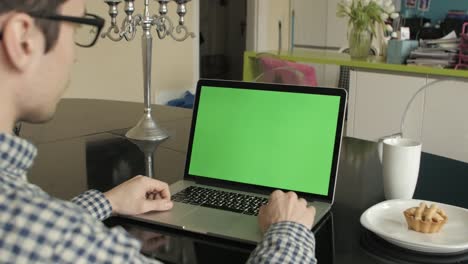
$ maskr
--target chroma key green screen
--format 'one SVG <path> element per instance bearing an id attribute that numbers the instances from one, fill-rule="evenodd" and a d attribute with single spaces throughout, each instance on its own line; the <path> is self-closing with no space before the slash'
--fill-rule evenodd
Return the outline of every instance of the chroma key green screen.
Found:
<path id="1" fill-rule="evenodd" d="M 201 88 L 189 170 L 189 174 L 204 177 L 322 195 L 328 195 L 339 112 L 340 96 L 272 91 L 213 87 L 205 86 Z"/>

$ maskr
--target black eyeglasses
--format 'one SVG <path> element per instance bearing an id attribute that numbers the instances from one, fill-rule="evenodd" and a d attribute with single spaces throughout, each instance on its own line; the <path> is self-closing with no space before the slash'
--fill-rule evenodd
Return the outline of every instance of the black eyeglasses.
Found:
<path id="1" fill-rule="evenodd" d="M 91 47 L 96 43 L 99 36 L 105 23 L 104 19 L 96 15 L 87 13 L 84 17 L 80 17 L 66 16 L 55 14 L 49 14 L 37 13 L 31 12 L 33 13 L 27 13 L 31 16 L 36 18 L 45 19 L 56 21 L 70 22 L 72 23 L 79 24 L 75 32 L 75 42 L 77 46 L 84 47 Z M 0 41 L 2 38 L 2 32 L 0 32 Z"/>

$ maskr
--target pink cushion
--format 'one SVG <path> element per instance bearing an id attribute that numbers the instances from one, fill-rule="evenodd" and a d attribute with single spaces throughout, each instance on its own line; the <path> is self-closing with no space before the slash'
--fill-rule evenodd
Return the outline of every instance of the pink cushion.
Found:
<path id="1" fill-rule="evenodd" d="M 293 62 L 286 61 L 286 65 L 288 66 L 295 69 L 304 74 L 303 83 L 303 85 L 312 86 L 317 86 L 317 82 L 315 68 L 312 66 L 304 64 Z"/>
<path id="2" fill-rule="evenodd" d="M 277 82 L 277 78 L 283 83 L 290 84 L 294 84 L 310 86 L 317 86 L 317 81 L 316 77 L 315 68 L 309 65 L 293 62 L 278 59 L 270 57 L 260 57 L 259 60 L 262 66 L 264 74 L 263 78 L 267 82 Z M 294 71 L 295 70 L 303 74 L 300 75 L 296 74 Z M 288 68 L 281 68 L 286 67 Z"/>

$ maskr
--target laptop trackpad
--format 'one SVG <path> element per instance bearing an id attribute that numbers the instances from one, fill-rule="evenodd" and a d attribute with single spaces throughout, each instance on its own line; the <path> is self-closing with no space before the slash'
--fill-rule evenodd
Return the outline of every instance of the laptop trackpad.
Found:
<path id="1" fill-rule="evenodd" d="M 184 217 L 184 226 L 188 229 L 192 231 L 206 234 L 207 233 L 215 233 L 222 234 L 226 232 L 231 227 L 243 217 L 240 214 L 227 211 L 220 210 L 203 207 L 199 207 L 197 210 Z"/>

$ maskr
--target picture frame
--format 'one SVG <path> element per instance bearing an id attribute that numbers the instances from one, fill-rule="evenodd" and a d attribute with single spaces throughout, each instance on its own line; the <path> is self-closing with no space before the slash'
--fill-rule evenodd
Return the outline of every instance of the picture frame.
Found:
<path id="1" fill-rule="evenodd" d="M 419 0 L 418 6 L 418 10 L 419 10 L 424 12 L 429 10 L 430 8 L 430 4 L 431 0 Z"/>
<path id="2" fill-rule="evenodd" d="M 416 8 L 418 0 L 406 0 L 405 3 L 406 8 Z"/>

